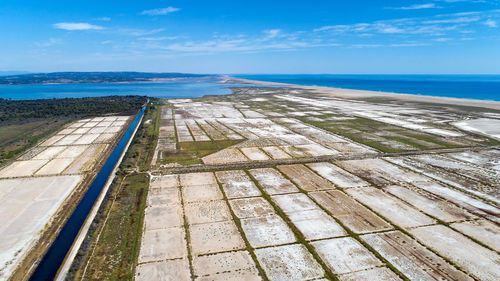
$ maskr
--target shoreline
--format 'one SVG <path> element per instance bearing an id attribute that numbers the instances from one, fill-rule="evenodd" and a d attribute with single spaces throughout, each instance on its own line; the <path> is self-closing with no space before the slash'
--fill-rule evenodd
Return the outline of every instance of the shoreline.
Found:
<path id="1" fill-rule="evenodd" d="M 442 104 L 446 104 L 464 106 L 480 107 L 489 109 L 500 110 L 500 101 L 487 100 L 471 99 L 422 95 L 414 94 L 387 92 L 363 90 L 339 88 L 322 86 L 312 86 L 293 84 L 273 82 L 262 81 L 231 77 L 231 79 L 226 81 L 244 83 L 254 85 L 285 86 L 284 87 L 296 88 L 315 91 L 320 94 L 323 94 L 331 97 L 346 98 L 390 98 L 403 101 L 408 101 L 429 103 Z"/>

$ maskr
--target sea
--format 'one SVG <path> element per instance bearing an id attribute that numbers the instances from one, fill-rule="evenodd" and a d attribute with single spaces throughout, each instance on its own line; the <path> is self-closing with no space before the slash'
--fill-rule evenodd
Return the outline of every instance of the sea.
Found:
<path id="1" fill-rule="evenodd" d="M 412 94 L 447 97 L 487 100 L 500 101 L 500 75 L 364 75 L 296 74 L 292 75 L 288 74 L 243 74 L 241 75 L 231 75 L 232 77 L 271 82 L 276 82 L 303 85 L 325 86 L 341 88 Z M 206 95 L 226 95 L 231 94 L 230 87 L 239 86 L 251 86 L 238 84 L 220 84 L 220 78 L 187 78 L 160 82 L 89 84 L 55 84 L 33 85 L 0 85 L 0 98 L 17 100 L 36 99 L 67 98 L 90 97 L 116 95 L 146 95 L 151 97 L 172 98 L 194 98 Z"/>
<path id="2" fill-rule="evenodd" d="M 263 81 L 295 84 L 313 86 L 323 86 L 350 89 L 368 90 L 375 91 L 414 94 L 420 95 L 474 99 L 500 101 L 500 75 L 347 75 L 319 74 L 255 74 L 253 75 L 232 75 L 232 77 Z"/>

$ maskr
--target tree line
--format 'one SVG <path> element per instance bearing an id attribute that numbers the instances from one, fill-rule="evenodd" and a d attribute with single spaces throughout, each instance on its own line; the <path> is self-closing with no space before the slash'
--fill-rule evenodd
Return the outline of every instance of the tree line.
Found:
<path id="1" fill-rule="evenodd" d="M 12 100 L 0 98 L 0 122 L 14 120 L 19 120 L 33 118 L 46 118 L 62 116 L 93 116 L 114 113 L 130 113 L 139 110 L 146 102 L 148 98 L 145 96 L 130 95 L 128 96 L 114 96 L 96 97 L 74 98 L 52 99 L 22 100 Z"/>

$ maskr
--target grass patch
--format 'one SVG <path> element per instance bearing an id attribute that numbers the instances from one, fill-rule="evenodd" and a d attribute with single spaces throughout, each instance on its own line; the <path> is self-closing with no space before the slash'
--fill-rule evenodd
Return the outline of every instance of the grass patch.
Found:
<path id="1" fill-rule="evenodd" d="M 89 280 L 97 279 L 102 280 L 133 280 L 135 273 L 135 266 L 140 246 L 140 237 L 142 230 L 144 212 L 143 211 L 146 205 L 146 199 L 149 182 L 149 175 L 135 173 L 127 176 L 122 176 L 121 180 L 118 180 L 120 187 L 115 190 L 114 195 L 115 201 L 109 206 L 108 210 L 109 214 L 100 234 L 98 242 L 95 246 L 93 254 L 83 278 Z"/>
<path id="2" fill-rule="evenodd" d="M 164 164 L 173 163 L 177 163 L 181 165 L 185 165 L 202 164 L 201 158 L 208 155 L 239 143 L 243 140 L 221 140 L 213 141 L 182 142 L 181 141 L 178 145 L 177 149 L 175 153 L 164 153 L 163 158 L 161 162 Z"/>
<path id="3" fill-rule="evenodd" d="M 29 120 L 12 122 L 10 124 L 0 125 L 0 166 L 8 160 L 14 158 L 35 145 L 44 138 L 57 131 L 64 125 L 73 120 L 69 118 L 48 118 L 46 119 L 33 119 Z"/>
<path id="4" fill-rule="evenodd" d="M 139 171 L 145 171 L 149 170 L 151 162 L 158 138 L 160 121 L 160 105 L 158 101 L 154 101 L 149 104 L 144 113 L 143 121 L 134 138 L 121 164 L 120 169 L 136 169 Z"/>

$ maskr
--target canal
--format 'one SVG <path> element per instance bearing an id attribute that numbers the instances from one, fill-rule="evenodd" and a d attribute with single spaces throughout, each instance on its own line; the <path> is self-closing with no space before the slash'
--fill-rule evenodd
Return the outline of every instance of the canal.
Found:
<path id="1" fill-rule="evenodd" d="M 135 128 L 140 125 L 139 122 L 145 110 L 146 105 L 137 115 L 115 148 L 90 186 L 88 190 L 64 226 L 36 269 L 30 279 L 34 281 L 40 281 L 53 280 L 57 273 L 79 232 L 100 193 L 107 181 L 124 150 L 128 142 L 133 135 Z"/>

